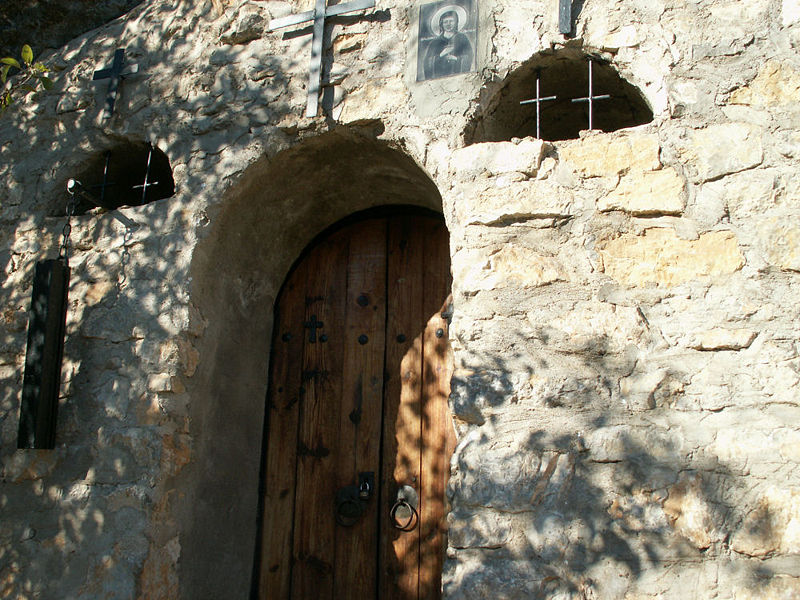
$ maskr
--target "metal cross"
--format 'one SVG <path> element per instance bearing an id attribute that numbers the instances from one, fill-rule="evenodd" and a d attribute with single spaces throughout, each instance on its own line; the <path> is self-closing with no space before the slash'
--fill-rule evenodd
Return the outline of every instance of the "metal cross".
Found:
<path id="1" fill-rule="evenodd" d="M 573 103 L 582 102 L 588 102 L 589 106 L 589 130 L 593 130 L 593 101 L 596 100 L 609 99 L 612 97 L 608 94 L 595 96 L 593 94 L 593 63 L 592 59 L 589 59 L 589 93 L 588 97 L 580 98 L 571 100 Z"/>
<path id="2" fill-rule="evenodd" d="M 103 79 L 110 79 L 106 100 L 105 110 L 103 116 L 103 120 L 108 120 L 112 116 L 118 89 L 121 80 L 128 76 L 138 72 L 138 65 L 134 64 L 124 68 L 124 57 L 125 49 L 116 49 L 111 67 L 98 70 L 93 73 L 93 81 L 97 81 Z"/>
<path id="3" fill-rule="evenodd" d="M 116 185 L 116 183 L 108 182 L 108 172 L 111 154 L 111 152 L 107 152 L 105 156 L 105 162 L 103 175 L 103 179 L 102 183 L 90 186 L 90 189 L 100 189 L 100 197 L 99 202 L 100 206 L 107 208 L 105 201 L 105 192 L 106 188 Z"/>
<path id="4" fill-rule="evenodd" d="M 322 322 L 317 320 L 317 316 L 315 314 L 311 316 L 311 321 L 304 323 L 304 327 L 310 330 L 309 343 L 316 343 L 316 332 L 318 328 L 322 328 L 325 324 Z"/>
<path id="5" fill-rule="evenodd" d="M 557 96 L 540 97 L 540 81 L 541 71 L 537 68 L 536 75 L 536 97 L 533 99 L 522 101 L 521 100 L 520 105 L 536 103 L 536 137 L 541 139 L 540 130 L 540 122 L 541 102 L 555 100 Z"/>
<path id="6" fill-rule="evenodd" d="M 303 23 L 309 21 L 313 21 L 313 31 L 306 117 L 312 118 L 316 116 L 318 107 L 322 65 L 322 53 L 325 18 L 374 7 L 376 0 L 357 0 L 328 7 L 326 0 L 316 0 L 315 9 L 270 21 L 268 31 L 271 32 L 281 28 Z"/>
<path id="7" fill-rule="evenodd" d="M 153 152 L 152 144 L 149 144 L 149 149 L 146 168 L 145 177 L 143 184 L 139 185 L 132 186 L 132 189 L 142 189 L 142 204 L 146 204 L 146 198 L 147 188 L 150 186 L 154 186 L 159 184 L 159 181 L 152 182 L 148 182 L 149 176 L 150 174 L 151 160 Z"/>
<path id="8" fill-rule="evenodd" d="M 559 0 L 559 31 L 561 34 L 568 35 L 571 31 L 572 27 L 571 4 L 572 4 L 571 0 Z"/>

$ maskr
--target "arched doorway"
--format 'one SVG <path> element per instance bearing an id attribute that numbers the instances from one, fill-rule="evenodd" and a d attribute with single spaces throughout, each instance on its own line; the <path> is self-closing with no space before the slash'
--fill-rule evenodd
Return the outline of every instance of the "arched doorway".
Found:
<path id="1" fill-rule="evenodd" d="M 191 439 L 191 455 L 169 485 L 176 492 L 167 509 L 174 519 L 180 542 L 179 578 L 181 599 L 249 597 L 252 589 L 253 559 L 256 555 L 259 487 L 265 401 L 277 295 L 297 258 L 321 232 L 351 215 L 384 206 L 413 205 L 441 214 L 443 201 L 434 183 L 412 156 L 394 146 L 345 127 L 305 139 L 284 150 L 255 161 L 225 193 L 218 206 L 208 208 L 209 222 L 192 255 L 189 351 L 199 359 L 193 376 L 186 380 L 187 439 Z"/>
<path id="2" fill-rule="evenodd" d="M 322 234 L 304 253 L 287 278 L 276 303 L 265 429 L 265 457 L 262 472 L 262 522 L 256 560 L 259 598 L 438 598 L 445 541 L 445 486 L 454 435 L 447 404 L 452 369 L 447 336 L 450 277 L 447 232 L 441 217 L 432 213 L 405 209 L 371 214 L 347 221 Z"/>

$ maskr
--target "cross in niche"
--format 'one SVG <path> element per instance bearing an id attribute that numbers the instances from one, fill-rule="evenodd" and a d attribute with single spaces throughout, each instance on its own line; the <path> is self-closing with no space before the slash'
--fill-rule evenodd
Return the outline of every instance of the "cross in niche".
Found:
<path id="1" fill-rule="evenodd" d="M 106 208 L 112 208 L 106 205 L 105 200 L 105 194 L 106 188 L 116 185 L 116 183 L 108 182 L 108 172 L 111 154 L 111 152 L 107 152 L 105 156 L 105 160 L 102 183 L 90 186 L 90 189 L 99 189 L 100 193 L 99 206 Z"/>
<path id="2" fill-rule="evenodd" d="M 146 204 L 146 198 L 147 188 L 150 186 L 154 186 L 159 184 L 159 181 L 151 182 L 148 181 L 150 173 L 151 161 L 152 156 L 153 152 L 152 144 L 149 144 L 149 149 L 146 167 L 145 178 L 143 184 L 139 185 L 132 186 L 132 189 L 142 189 L 142 204 Z"/>
<path id="3" fill-rule="evenodd" d="M 315 9 L 270 21 L 268 31 L 271 32 L 281 28 L 299 24 L 309 21 L 313 21 L 313 31 L 306 117 L 311 118 L 316 116 L 318 109 L 319 95 L 321 79 L 322 55 L 325 18 L 374 7 L 376 0 L 357 0 L 328 7 L 327 0 L 316 0 Z"/>
<path id="4" fill-rule="evenodd" d="M 557 96 L 540 97 L 540 82 L 541 70 L 537 68 L 536 75 L 536 97 L 533 99 L 521 101 L 519 105 L 525 105 L 535 103 L 536 105 L 536 137 L 541 140 L 540 129 L 540 121 L 541 103 L 547 101 L 555 100 Z"/>
<path id="5" fill-rule="evenodd" d="M 320 329 L 324 326 L 323 322 L 317 320 L 317 316 L 314 314 L 309 322 L 305 322 L 304 325 L 305 328 L 310 329 L 309 342 L 312 343 L 316 343 L 317 335 L 316 337 L 317 329 Z"/>
<path id="6" fill-rule="evenodd" d="M 138 65 L 134 64 L 124 67 L 124 59 L 125 49 L 116 49 L 111 67 L 98 70 L 93 73 L 93 81 L 105 79 L 110 79 L 106 100 L 105 110 L 103 116 L 103 120 L 108 120 L 112 116 L 114 108 L 117 93 L 121 80 L 128 76 L 138 72 Z"/>
<path id="7" fill-rule="evenodd" d="M 593 63 L 592 59 L 589 59 L 589 93 L 587 97 L 579 98 L 571 100 L 573 103 L 588 102 L 589 108 L 588 114 L 589 120 L 589 130 L 593 130 L 593 102 L 596 100 L 610 99 L 612 97 L 607 94 L 595 96 L 593 94 Z"/>

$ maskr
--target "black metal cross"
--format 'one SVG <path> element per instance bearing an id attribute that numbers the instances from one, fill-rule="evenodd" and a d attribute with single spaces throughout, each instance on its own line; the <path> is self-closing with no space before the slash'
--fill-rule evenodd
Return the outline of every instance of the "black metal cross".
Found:
<path id="1" fill-rule="evenodd" d="M 105 79 L 110 79 L 106 99 L 105 110 L 103 116 L 103 120 L 108 120 L 112 116 L 118 89 L 121 80 L 128 76 L 138 72 L 138 65 L 133 64 L 125 68 L 124 63 L 124 59 L 125 49 L 117 49 L 115 52 L 112 66 L 95 71 L 93 75 L 93 81 Z"/>
<path id="2" fill-rule="evenodd" d="M 310 330 L 309 343 L 316 343 L 316 335 L 317 329 L 321 329 L 324 325 L 324 323 L 317 320 L 317 316 L 315 314 L 311 316 L 311 321 L 304 323 L 304 327 Z"/>
<path id="3" fill-rule="evenodd" d="M 327 0 L 316 0 L 315 9 L 273 20 L 269 24 L 268 31 L 274 31 L 278 29 L 306 22 L 313 21 L 313 32 L 307 105 L 306 110 L 306 117 L 313 118 L 317 115 L 321 79 L 322 53 L 325 18 L 374 7 L 376 0 L 357 0 L 328 7 Z"/>
<path id="4" fill-rule="evenodd" d="M 572 26 L 571 6 L 572 2 L 571 0 L 559 0 L 559 32 L 562 34 L 567 35 L 571 32 Z"/>
<path id="5" fill-rule="evenodd" d="M 142 204 L 146 204 L 146 198 L 147 188 L 150 186 L 158 185 L 159 181 L 151 182 L 148 181 L 149 177 L 151 164 L 151 160 L 153 152 L 152 144 L 149 144 L 149 149 L 146 168 L 145 177 L 143 184 L 139 185 L 132 186 L 132 189 L 142 189 Z"/>
<path id="6" fill-rule="evenodd" d="M 536 137 L 541 139 L 540 130 L 540 123 L 541 103 L 547 101 L 555 100 L 557 96 L 540 97 L 540 81 L 541 71 L 537 68 L 536 75 L 536 97 L 533 99 L 521 101 L 519 105 L 523 105 L 535 103 L 536 105 Z"/>
<path id="7" fill-rule="evenodd" d="M 584 102 L 588 102 L 589 106 L 589 130 L 593 130 L 593 102 L 596 100 L 609 99 L 612 97 L 607 94 L 595 96 L 593 94 L 593 61 L 589 58 L 589 93 L 588 97 L 573 99 L 572 103 Z"/>

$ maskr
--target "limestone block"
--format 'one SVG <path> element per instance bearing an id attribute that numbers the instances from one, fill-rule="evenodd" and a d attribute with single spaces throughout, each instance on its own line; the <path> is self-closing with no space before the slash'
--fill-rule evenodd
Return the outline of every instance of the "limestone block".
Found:
<path id="1" fill-rule="evenodd" d="M 524 180 L 504 186 L 494 186 L 475 194 L 464 194 L 459 198 L 458 218 L 464 224 L 500 225 L 532 219 L 564 218 L 574 214 L 573 194 L 565 188 L 544 182 Z"/>
<path id="2" fill-rule="evenodd" d="M 747 513 L 746 518 L 731 539 L 731 547 L 737 552 L 751 556 L 762 557 L 774 552 L 798 554 L 800 550 L 800 488 L 780 488 L 772 486 L 760 497 L 755 507 Z"/>
<path id="3" fill-rule="evenodd" d="M 77 87 L 70 86 L 63 94 L 58 101 L 56 109 L 57 114 L 63 114 L 83 110 L 94 105 L 94 97 L 95 93 L 93 89 L 85 86 Z"/>
<path id="4" fill-rule="evenodd" d="M 244 6 L 234 20 L 230 23 L 226 23 L 225 29 L 220 36 L 220 42 L 229 45 L 245 44 L 261 37 L 267 26 L 267 22 L 263 11 L 255 7 Z"/>
<path id="5" fill-rule="evenodd" d="M 160 373 L 148 376 L 147 385 L 149 391 L 154 392 L 168 392 L 181 393 L 185 391 L 185 387 L 179 377 L 173 376 L 167 373 Z"/>
<path id="6" fill-rule="evenodd" d="M 3 457 L 3 474 L 6 481 L 11 482 L 32 481 L 42 479 L 50 475 L 64 458 L 62 452 L 45 450 L 18 450 Z"/>
<path id="7" fill-rule="evenodd" d="M 704 129 L 696 130 L 691 133 L 689 143 L 681 151 L 681 160 L 693 174 L 693 181 L 709 181 L 727 174 L 739 172 L 759 165 L 763 162 L 762 131 L 759 127 L 744 123 L 730 123 L 726 124 L 711 125 Z"/>
<path id="8" fill-rule="evenodd" d="M 754 586 L 752 582 L 752 575 L 746 571 L 738 573 L 739 578 L 732 577 L 736 596 L 728 596 L 738 600 L 794 600 L 800 597 L 800 577 L 795 577 L 777 574 L 766 580 L 759 579 Z M 726 583 L 731 580 L 725 580 Z M 721 581 L 722 585 L 726 585 Z"/>
<path id="9" fill-rule="evenodd" d="M 106 280 L 95 282 L 91 284 L 80 284 L 76 285 L 74 290 L 69 293 L 78 297 L 82 297 L 85 305 L 90 307 L 98 304 L 109 295 L 113 287 L 111 282 Z"/>
<path id="10" fill-rule="evenodd" d="M 616 188 L 598 201 L 598 210 L 603 211 L 619 210 L 639 216 L 664 215 L 677 215 L 683 212 L 686 203 L 685 194 L 685 181 L 673 168 L 668 168 L 658 171 L 633 172 L 621 178 Z"/>
<path id="11" fill-rule="evenodd" d="M 482 511 L 474 514 L 466 513 L 448 513 L 448 541 L 450 546 L 454 548 L 500 548 L 507 543 L 511 535 L 511 529 L 506 518 L 499 514 L 491 511 Z"/>
<path id="12" fill-rule="evenodd" d="M 552 588 L 568 586 L 557 578 L 551 578 L 545 582 L 547 570 L 539 567 L 527 557 L 519 558 L 496 557 L 488 560 L 484 553 L 471 551 L 466 556 L 463 550 L 459 553 L 457 561 L 448 561 L 443 576 L 443 587 L 444 597 L 463 600 L 488 598 L 507 599 L 516 599 L 541 597 L 542 590 L 546 589 L 550 598 L 567 598 L 567 595 L 551 595 Z M 559 590 L 567 594 L 569 590 Z"/>
<path id="13" fill-rule="evenodd" d="M 587 352 L 602 354 L 620 354 L 630 345 L 637 345 L 641 343 L 645 330 L 640 322 L 636 308 L 619 306 L 597 301 L 592 301 L 577 306 L 572 310 L 554 315 L 539 309 L 528 312 L 527 317 L 533 328 L 546 336 L 548 346 L 559 351 L 580 353 Z"/>
<path id="14" fill-rule="evenodd" d="M 568 162 L 577 173 L 584 177 L 599 177 L 617 175 L 627 171 L 654 171 L 661 167 L 659 156 L 660 147 L 657 135 L 636 133 L 634 134 L 604 134 L 590 135 L 580 140 L 559 144 L 559 155 L 562 160 Z"/>
<path id="15" fill-rule="evenodd" d="M 782 217 L 774 217 L 763 222 L 759 228 L 759 236 L 765 257 L 768 263 L 787 271 L 800 272 L 800 226 L 794 224 L 793 220 Z"/>
<path id="16" fill-rule="evenodd" d="M 706 449 L 724 463 L 765 462 L 780 460 L 779 455 L 780 448 L 779 441 L 768 432 L 753 429 L 746 431 L 739 430 L 732 428 L 727 428 L 717 432 L 714 440 Z M 748 422 L 752 425 L 757 422 L 752 417 Z M 772 422 L 766 422 L 763 426 L 768 426 Z"/>
<path id="17" fill-rule="evenodd" d="M 607 34 L 602 40 L 600 46 L 605 49 L 610 50 L 618 50 L 621 48 L 635 47 L 642 43 L 644 36 L 641 27 L 637 27 L 633 25 L 626 25 Z"/>
<path id="18" fill-rule="evenodd" d="M 450 171 L 465 179 L 484 173 L 490 176 L 516 172 L 535 175 L 540 166 L 546 145 L 541 139 L 527 138 L 516 143 L 512 142 L 490 142 L 474 144 L 452 152 L 450 160 Z"/>
<path id="19" fill-rule="evenodd" d="M 529 509 L 534 506 L 548 505 L 567 494 L 570 488 L 571 476 L 575 469 L 574 456 L 551 451 L 543 451 L 533 445 L 529 431 L 523 429 L 517 439 L 506 436 L 489 440 L 485 434 L 476 436 L 471 442 L 460 448 L 454 456 L 456 466 L 455 473 L 451 480 L 451 487 L 460 506 L 478 506 L 506 511 L 516 511 Z"/>
<path id="20" fill-rule="evenodd" d="M 667 529 L 668 523 L 665 513 L 657 494 L 638 490 L 629 496 L 621 496 L 614 499 L 607 510 L 609 514 L 617 523 L 621 523 L 626 529 L 637 532 L 648 531 L 662 531 Z"/>
<path id="21" fill-rule="evenodd" d="M 721 540 L 723 536 L 714 525 L 712 510 L 708 503 L 700 475 L 696 474 L 692 477 L 683 479 L 669 489 L 668 496 L 664 503 L 664 511 L 676 532 L 687 539 L 697 548 L 703 550 L 709 548 L 713 542 Z"/>
<path id="22" fill-rule="evenodd" d="M 586 443 L 593 461 L 614 463 L 628 461 L 634 458 L 645 458 L 650 462 L 661 462 L 677 469 L 685 454 L 683 438 L 678 431 L 660 431 L 648 430 L 626 426 L 610 426 L 595 429 L 587 437 Z"/>
<path id="23" fill-rule="evenodd" d="M 800 463 L 800 432 L 789 430 L 782 433 L 780 445 L 780 454 L 785 460 Z"/>
<path id="24" fill-rule="evenodd" d="M 800 21 L 800 0 L 783 0 L 781 13 L 783 26 L 787 27 Z"/>
<path id="25" fill-rule="evenodd" d="M 651 409 L 656 407 L 655 394 L 656 390 L 666 378 L 668 373 L 665 369 L 657 369 L 641 373 L 636 373 L 624 378 L 620 379 L 620 392 L 627 404 L 633 408 L 644 408 Z"/>
<path id="26" fill-rule="evenodd" d="M 346 123 L 367 119 L 379 118 L 383 115 L 396 112 L 397 108 L 397 103 L 407 96 L 407 91 L 400 77 L 392 77 L 394 78 L 370 80 L 361 87 L 351 91 L 345 96 L 340 121 Z"/>
<path id="27" fill-rule="evenodd" d="M 708 351 L 731 350 L 741 350 L 749 347 L 758 334 L 757 332 L 747 329 L 737 329 L 715 328 L 697 334 L 690 345 L 691 348 Z"/>
<path id="28" fill-rule="evenodd" d="M 733 92 L 730 97 L 729 103 L 747 105 L 761 108 L 790 105 L 795 107 L 800 101 L 800 72 L 792 68 L 789 64 L 781 63 L 776 60 L 769 60 L 762 67 L 755 79 L 748 85 Z"/>
<path id="29" fill-rule="evenodd" d="M 561 280 L 567 280 L 567 275 L 561 263 L 554 257 L 539 254 L 528 248 L 512 246 L 505 246 L 499 249 L 462 249 L 453 256 L 452 269 L 455 285 L 463 294 L 471 295 L 480 291 L 511 287 L 530 288 L 543 286 Z"/>
<path id="30" fill-rule="evenodd" d="M 526 6 L 515 3 L 499 5 L 499 13 L 496 17 L 499 32 L 494 41 L 498 54 L 510 62 L 523 62 L 542 49 L 542 43 L 536 28 L 530 26 L 529 12 Z"/>
<path id="31" fill-rule="evenodd" d="M 719 180 L 702 184 L 698 189 L 695 202 L 695 211 L 704 211 L 712 207 L 720 207 L 723 213 L 726 209 L 732 218 L 741 219 L 762 214 L 765 207 L 774 206 L 775 184 L 775 173 L 768 171 L 759 170 L 740 174 L 734 174 Z"/>
<path id="32" fill-rule="evenodd" d="M 661 286 L 678 285 L 700 277 L 716 276 L 737 272 L 744 264 L 744 258 L 739 248 L 737 239 L 731 232 L 725 231 L 710 232 L 702 235 L 696 240 L 679 239 L 673 229 L 663 228 L 649 228 L 641 235 L 626 234 L 602 244 L 597 248 L 602 260 L 602 270 L 611 278 L 626 285 L 642 287 L 652 283 Z"/>

